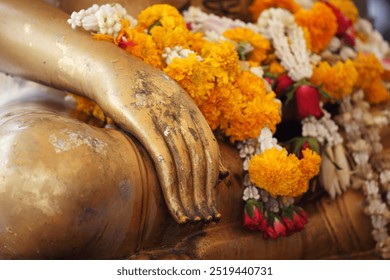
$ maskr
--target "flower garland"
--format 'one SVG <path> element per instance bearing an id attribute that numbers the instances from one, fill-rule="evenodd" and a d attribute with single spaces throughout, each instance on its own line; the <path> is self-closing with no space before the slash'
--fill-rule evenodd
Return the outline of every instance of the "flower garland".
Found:
<path id="1" fill-rule="evenodd" d="M 243 198 L 245 202 L 244 225 L 248 229 L 262 232 L 264 238 L 277 238 L 302 230 L 307 222 L 307 216 L 301 208 L 294 205 L 294 198 L 308 191 L 309 181 L 319 174 L 319 182 L 332 198 L 342 194 L 350 185 L 356 185 L 356 165 L 351 167 L 347 159 L 345 149 L 355 151 L 356 161 L 364 161 L 367 156 L 357 151 L 364 146 L 350 145 L 350 139 L 345 144 L 333 117 L 324 107 L 328 104 L 344 106 L 343 117 L 352 112 L 352 107 L 345 105 L 352 93 L 359 89 L 364 91 L 364 99 L 373 104 L 382 103 L 390 98 L 381 61 L 388 47 L 368 25 L 358 17 L 357 10 L 352 1 L 268 0 L 264 1 L 254 1 L 250 9 L 258 22 L 253 24 L 205 13 L 198 8 L 191 7 L 181 15 L 177 10 L 168 5 L 154 5 L 141 12 L 137 21 L 110 5 L 111 13 L 116 13 L 113 32 L 106 26 L 87 24 L 96 39 L 110 41 L 148 63 L 160 69 L 180 84 L 188 93 L 203 113 L 212 129 L 235 143 L 243 162 L 244 191 Z M 349 137 L 361 135 L 359 131 L 363 129 L 365 137 L 371 132 L 375 137 L 366 140 L 375 150 L 369 157 L 379 158 L 378 134 L 373 125 L 363 126 L 369 103 L 359 101 L 366 111 L 354 111 L 354 122 L 349 119 L 338 123 Z M 273 136 L 283 116 L 300 122 L 302 133 L 287 145 L 291 154 Z M 385 224 L 383 218 L 373 218 L 374 234 L 383 257 L 388 257 L 390 242 L 384 233 Z M 373 167 L 382 185 L 387 186 L 390 179 L 390 163 L 385 159 Z M 84 18 L 99 17 L 92 12 L 102 8 L 76 13 L 69 21 L 73 28 L 83 26 Z M 370 194 L 375 190 L 372 178 L 364 177 L 370 186 Z M 374 49 L 374 54 L 363 54 L 362 50 Z M 373 215 L 380 212 L 367 210 L 368 214 Z"/>
<path id="2" fill-rule="evenodd" d="M 274 47 L 276 56 L 280 59 L 282 66 L 287 70 L 290 77 L 295 81 L 297 81 L 301 79 L 310 77 L 312 74 L 312 68 L 306 46 L 306 42 L 304 38 L 303 30 L 295 23 L 294 16 L 286 10 L 273 8 L 264 11 L 258 19 L 257 23 L 260 28 L 260 32 L 267 38 L 271 39 Z"/>
<path id="3" fill-rule="evenodd" d="M 357 189 L 362 189 L 366 197 L 367 205 L 365 209 L 365 213 L 370 216 L 373 227 L 372 232 L 374 239 L 377 243 L 376 249 L 379 255 L 386 259 L 390 259 L 390 238 L 387 225 L 390 223 L 390 157 L 382 153 L 382 147 L 380 133 L 380 128 L 389 125 L 390 121 L 390 110 L 383 110 L 380 115 L 374 116 L 370 111 L 370 104 L 364 100 L 364 94 L 361 89 L 352 95 L 343 99 L 341 106 L 341 113 L 337 118 L 340 124 L 345 129 L 347 143 L 346 147 L 352 156 L 354 165 L 354 171 L 352 177 L 352 186 Z"/>

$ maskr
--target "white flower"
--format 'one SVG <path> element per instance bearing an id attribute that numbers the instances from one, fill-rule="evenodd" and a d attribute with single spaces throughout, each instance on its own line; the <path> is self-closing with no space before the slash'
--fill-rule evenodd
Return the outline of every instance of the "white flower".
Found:
<path id="1" fill-rule="evenodd" d="M 340 51 L 340 56 L 343 61 L 345 61 L 349 59 L 353 59 L 355 58 L 357 54 L 352 48 L 344 46 Z"/>
<path id="2" fill-rule="evenodd" d="M 277 139 L 275 138 L 273 138 L 272 132 L 268 127 L 264 127 L 261 131 L 259 138 L 258 136 L 258 141 L 260 144 L 260 148 L 261 152 L 265 152 L 264 151 L 272 148 L 276 148 L 278 150 L 282 150 L 283 148 L 281 146 L 277 144 Z"/>
<path id="3" fill-rule="evenodd" d="M 220 37 L 225 30 L 237 27 L 242 27 L 249 28 L 258 34 L 259 31 L 256 25 L 250 23 L 246 23 L 237 19 L 235 20 L 225 17 L 220 17 L 216 15 L 204 13 L 200 8 L 196 7 L 191 7 L 183 13 L 184 20 L 189 23 L 193 32 L 201 32 L 206 33 L 210 31 L 214 31 Z M 205 36 L 208 37 L 208 35 Z"/>
<path id="4" fill-rule="evenodd" d="M 290 77 L 295 81 L 297 81 L 303 78 L 310 78 L 313 72 L 302 28 L 297 25 L 294 20 L 294 16 L 287 10 L 276 8 L 271 8 L 262 12 L 258 19 L 257 24 L 262 35 L 271 41 L 275 50 L 275 54 L 281 61 L 282 66 L 287 70 Z"/>
<path id="5" fill-rule="evenodd" d="M 262 78 L 264 74 L 263 68 L 260 66 L 256 67 L 250 67 L 250 72 L 258 77 Z"/>
<path id="6" fill-rule="evenodd" d="M 368 208 L 367 206 L 365 210 L 369 213 L 367 214 L 374 215 L 372 214 L 379 215 L 384 214 L 386 210 L 387 206 L 379 199 L 373 199 L 369 201 L 369 203 Z"/>
<path id="7" fill-rule="evenodd" d="M 91 31 L 103 34 L 111 35 L 115 37 L 117 36 L 122 27 L 121 20 L 126 18 L 130 23 L 130 27 L 134 27 L 137 23 L 137 22 L 134 18 L 127 14 L 126 9 L 119 4 L 107 4 L 99 6 L 95 4 L 86 10 L 83 9 L 78 12 L 73 12 L 68 22 L 74 30 L 77 27 L 82 27 L 87 31 Z"/>
<path id="8" fill-rule="evenodd" d="M 163 58 L 165 58 L 165 61 L 168 66 L 172 62 L 174 58 L 189 58 L 187 57 L 191 54 L 195 54 L 195 52 L 189 49 L 184 49 L 184 48 L 180 46 L 176 46 L 172 48 L 170 48 L 168 47 L 164 49 L 164 53 L 162 55 Z M 203 60 L 201 56 L 196 55 L 198 61 L 202 61 Z"/>
<path id="9" fill-rule="evenodd" d="M 253 186 L 250 186 L 246 187 L 243 193 L 243 200 L 247 201 L 249 199 L 256 199 L 256 200 L 260 198 L 260 196 L 257 188 Z"/>
<path id="10" fill-rule="evenodd" d="M 378 229 L 383 228 L 388 224 L 388 220 L 383 217 L 384 216 L 378 215 L 374 215 L 372 216 L 371 217 L 371 221 L 374 228 Z"/>
<path id="11" fill-rule="evenodd" d="M 312 137 L 317 139 L 320 144 L 325 144 L 331 147 L 342 143 L 343 141 L 342 137 L 338 132 L 338 127 L 336 123 L 331 119 L 331 115 L 327 111 L 323 110 L 324 115 L 321 119 L 317 119 L 312 116 L 306 118 L 301 121 L 302 125 L 302 136 L 307 137 Z"/>
<path id="12" fill-rule="evenodd" d="M 357 51 L 362 52 L 374 53 L 380 60 L 384 58 L 389 53 L 390 49 L 389 43 L 385 40 L 384 40 L 382 36 L 377 30 L 373 29 L 372 25 L 367 19 L 360 18 L 355 25 L 356 30 L 363 33 L 365 38 L 364 42 L 357 37 L 356 40 L 356 45 L 355 47 Z"/>

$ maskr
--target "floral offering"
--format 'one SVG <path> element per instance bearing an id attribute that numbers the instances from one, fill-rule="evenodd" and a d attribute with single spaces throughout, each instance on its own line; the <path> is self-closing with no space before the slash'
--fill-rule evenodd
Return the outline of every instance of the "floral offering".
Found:
<path id="1" fill-rule="evenodd" d="M 88 9 L 73 13 L 68 21 L 72 28 L 81 27 L 92 32 L 95 39 L 109 41 L 162 71 L 182 86 L 193 99 L 218 137 L 236 146 L 243 161 L 243 199 L 245 203 L 243 224 L 247 229 L 261 232 L 264 238 L 274 239 L 301 231 L 310 220 L 298 202 L 313 191 L 311 182 L 315 180 L 333 199 L 351 186 L 362 189 L 366 195 L 368 204 L 366 212 L 371 216 L 374 228 L 373 235 L 378 244 L 376 249 L 384 257 L 389 257 L 390 243 L 387 227 L 390 217 L 390 183 L 389 157 L 380 156 L 381 149 L 379 130 L 390 122 L 390 111 L 386 109 L 375 115 L 369 110 L 372 105 L 389 101 L 389 62 L 386 56 L 390 54 L 389 46 L 367 21 L 360 18 L 353 1 L 345 0 L 314 1 L 254 0 L 249 8 L 253 21 L 249 23 L 206 13 L 199 8 L 191 7 L 182 14 L 173 7 L 165 4 L 153 5 L 137 15 L 129 15 L 119 4 L 95 5 Z M 279 142 L 276 136 L 285 121 L 299 124 L 298 135 Z M 105 116 L 89 102 L 77 98 L 79 108 L 104 120 Z M 347 151 L 352 154 L 352 160 L 347 159 Z M 382 163 L 374 165 L 374 158 Z"/>

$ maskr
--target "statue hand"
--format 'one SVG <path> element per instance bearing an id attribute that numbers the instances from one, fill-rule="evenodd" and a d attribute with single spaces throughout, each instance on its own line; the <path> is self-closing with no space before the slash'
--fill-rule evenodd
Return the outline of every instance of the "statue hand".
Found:
<path id="1" fill-rule="evenodd" d="M 104 82 L 108 89 L 103 91 L 96 100 L 103 109 L 121 128 L 137 138 L 144 146 L 151 156 L 158 174 L 165 200 L 172 215 L 178 223 L 183 223 L 189 220 L 193 221 L 219 219 L 219 214 L 216 209 L 215 202 L 216 193 L 215 188 L 218 179 L 219 167 L 219 152 L 218 145 L 204 117 L 184 90 L 162 72 L 152 68 L 132 56 L 116 61 L 115 71 L 106 71 L 113 74 Z"/>

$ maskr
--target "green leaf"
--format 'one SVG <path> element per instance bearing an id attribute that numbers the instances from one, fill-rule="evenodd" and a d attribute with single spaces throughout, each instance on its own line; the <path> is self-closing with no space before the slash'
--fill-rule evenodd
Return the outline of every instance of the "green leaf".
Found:
<path id="1" fill-rule="evenodd" d="M 244 44 L 246 43 L 244 42 L 240 42 L 239 45 L 237 52 L 238 52 L 240 59 L 240 60 L 245 61 L 246 59 L 245 53 L 244 52 L 245 48 Z"/>

